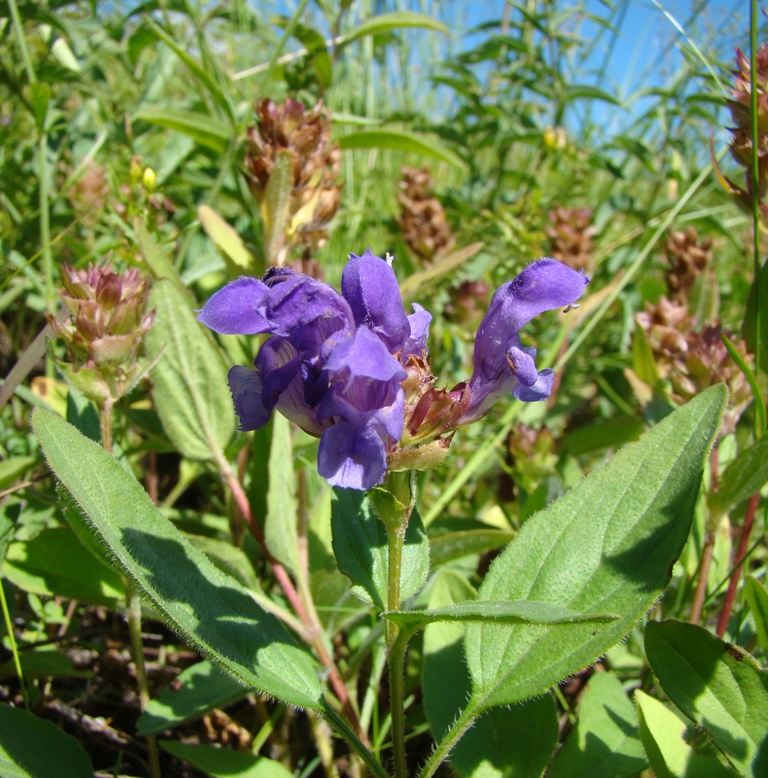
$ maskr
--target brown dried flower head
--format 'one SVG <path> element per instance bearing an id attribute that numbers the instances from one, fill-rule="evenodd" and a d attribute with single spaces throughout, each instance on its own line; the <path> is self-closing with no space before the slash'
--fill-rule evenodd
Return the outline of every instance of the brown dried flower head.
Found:
<path id="1" fill-rule="evenodd" d="M 694 331 L 694 320 L 685 304 L 676 304 L 662 297 L 656 305 L 646 304 L 645 312 L 636 314 L 636 320 L 645 332 L 661 377 L 669 382 L 671 398 L 680 403 L 686 402 L 710 386 L 721 382 L 727 384 L 730 394 L 730 404 L 724 420 L 723 429 L 724 434 L 732 430 L 751 397 L 750 388 L 743 374 L 728 352 L 720 336 L 722 331 L 719 326 L 708 326 L 699 331 Z M 746 362 L 747 352 L 744 340 L 736 339 L 734 344 Z"/>
<path id="2" fill-rule="evenodd" d="M 593 211 L 589 208 L 570 208 L 557 206 L 548 212 L 550 223 L 545 230 L 550 238 L 550 255 L 574 269 L 591 273 L 593 268 L 592 255 L 594 247 L 592 237 L 597 230 L 592 224 Z"/>
<path id="3" fill-rule="evenodd" d="M 302 103 L 290 98 L 279 105 L 264 97 L 255 106 L 256 124 L 247 129 L 248 150 L 245 160 L 246 174 L 251 191 L 259 203 L 263 202 L 276 162 L 281 153 L 287 153 L 290 157 L 292 175 L 292 189 L 290 201 L 290 218 L 293 222 L 299 216 L 296 231 L 296 241 L 315 248 L 328 238 L 325 227 L 337 212 L 340 204 L 340 186 L 335 185 L 341 154 L 338 144 L 331 142 L 331 122 L 320 101 L 308 112 Z"/>
<path id="4" fill-rule="evenodd" d="M 427 168 L 404 167 L 400 170 L 403 177 L 399 184 L 398 201 L 400 205 L 399 226 L 406 242 L 413 252 L 426 261 L 431 261 L 437 255 L 449 252 L 456 243 L 441 203 L 434 196 L 434 182 Z"/>
<path id="5" fill-rule="evenodd" d="M 672 231 L 665 241 L 664 248 L 670 266 L 666 274 L 666 282 L 674 300 L 680 303 L 685 303 L 698 276 L 711 265 L 713 255 L 712 248 L 712 240 L 708 238 L 700 240 L 693 226 L 684 231 Z"/>

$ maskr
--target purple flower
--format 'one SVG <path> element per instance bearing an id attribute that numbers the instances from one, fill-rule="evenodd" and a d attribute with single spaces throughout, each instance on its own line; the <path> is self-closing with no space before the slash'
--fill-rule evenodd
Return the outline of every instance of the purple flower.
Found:
<path id="1" fill-rule="evenodd" d="M 404 312 L 397 281 L 389 262 L 367 251 L 360 257 L 352 255 L 343 273 L 341 294 L 325 283 L 287 269 L 270 269 L 263 281 L 244 277 L 224 287 L 207 302 L 198 318 L 203 323 L 221 334 L 270 334 L 255 357 L 254 370 L 237 365 L 229 372 L 229 382 L 242 430 L 254 430 L 266 424 L 275 409 L 321 440 L 318 455 L 318 471 L 333 485 L 366 490 L 384 481 L 388 455 L 401 437 L 404 423 L 404 393 L 401 384 L 407 375 L 403 365 L 411 353 L 426 354 L 426 337 L 431 315 L 418 305 L 410 317 Z"/>
<path id="2" fill-rule="evenodd" d="M 588 279 L 553 259 L 538 260 L 497 291 L 476 336 L 473 375 L 468 385 L 462 383 L 450 392 L 435 390 L 427 361 L 427 335 L 432 316 L 418 304 L 410 316 L 404 311 L 397 282 L 390 263 L 367 251 L 361 256 L 351 255 L 342 275 L 341 294 L 325 283 L 286 268 L 272 268 L 262 280 L 244 277 L 224 287 L 207 302 L 198 318 L 204 324 L 222 334 L 269 334 L 255 357 L 253 369 L 235 365 L 229 372 L 229 383 L 242 431 L 263 427 L 276 409 L 310 434 L 320 437 L 317 471 L 333 485 L 364 490 L 384 482 L 388 466 L 397 467 L 397 445 L 424 443 L 425 461 L 438 462 L 429 446 L 437 437 L 446 451 L 451 438 L 439 437 L 484 415 L 496 400 L 512 391 L 522 401 L 544 400 L 552 391 L 552 370 L 536 371 L 535 350 L 521 346 L 519 331 L 535 315 L 549 309 L 570 306 L 581 296 Z M 401 459 L 411 467 L 419 467 L 419 449 L 409 448 Z"/>
<path id="3" fill-rule="evenodd" d="M 580 298 L 589 279 L 554 259 L 542 258 L 532 263 L 511 281 L 503 285 L 496 291 L 475 337 L 474 368 L 469 384 L 471 402 L 459 423 L 466 424 L 483 416 L 497 400 L 511 391 L 519 400 L 528 402 L 546 399 L 551 393 L 554 375 L 551 369 L 537 371 L 534 359 L 537 351 L 533 348 L 522 346 L 518 332 L 526 323 L 543 311 L 571 306 Z"/>

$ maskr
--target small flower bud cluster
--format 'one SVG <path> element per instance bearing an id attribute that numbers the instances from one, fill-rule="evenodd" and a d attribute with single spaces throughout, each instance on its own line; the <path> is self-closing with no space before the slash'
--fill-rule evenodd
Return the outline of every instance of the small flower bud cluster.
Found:
<path id="1" fill-rule="evenodd" d="M 550 223 L 545 230 L 550 238 L 550 253 L 552 257 L 574 269 L 590 272 L 593 264 L 591 255 L 594 248 L 594 244 L 592 238 L 597 229 L 591 224 L 593 213 L 591 208 L 573 208 L 557 206 L 548 212 Z"/>
<path id="2" fill-rule="evenodd" d="M 146 372 L 146 366 L 138 356 L 142 338 L 154 323 L 154 311 L 146 313 L 148 294 L 148 280 L 140 275 L 139 270 L 131 269 L 120 275 L 108 267 L 89 266 L 87 270 L 77 270 L 65 264 L 62 270 L 62 284 L 61 297 L 69 312 L 69 318 L 61 320 L 49 315 L 49 323 L 56 334 L 65 341 L 70 351 L 71 358 L 69 362 L 58 361 L 57 365 L 65 378 L 87 397 L 101 407 L 109 400 L 114 401 L 128 392 Z"/>
<path id="3" fill-rule="evenodd" d="M 314 251 L 328 239 L 326 227 L 339 209 L 341 186 L 335 185 L 341 156 L 338 144 L 331 142 L 331 123 L 320 102 L 307 112 L 302 103 L 290 98 L 280 105 L 268 99 L 261 99 L 255 107 L 256 124 L 247 129 L 248 150 L 245 161 L 246 175 L 251 190 L 258 203 L 262 204 L 279 155 L 284 152 L 290 156 L 292 179 L 289 207 L 289 222 L 291 226 L 291 243 Z"/>
<path id="4" fill-rule="evenodd" d="M 399 184 L 398 201 L 400 205 L 400 214 L 398 218 L 398 225 L 409 248 L 418 256 L 429 263 L 437 255 L 449 252 L 456 243 L 441 203 L 433 196 L 434 182 L 427 168 L 416 168 L 404 166 L 401 171 L 403 177 Z"/>

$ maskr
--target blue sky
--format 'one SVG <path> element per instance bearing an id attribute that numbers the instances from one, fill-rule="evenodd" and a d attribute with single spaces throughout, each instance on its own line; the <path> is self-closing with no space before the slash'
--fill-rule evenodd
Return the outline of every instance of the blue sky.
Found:
<path id="1" fill-rule="evenodd" d="M 678 69 L 682 61 L 680 45 L 686 45 L 685 38 L 665 12 L 671 16 L 708 59 L 717 59 L 718 54 L 729 65 L 734 62 L 735 45 L 748 46 L 749 4 L 746 0 L 661 0 L 656 4 L 651 0 L 615 1 L 616 11 L 612 16 L 611 7 L 600 0 L 585 0 L 585 13 L 611 19 L 620 36 L 611 44 L 613 36 L 609 34 L 598 35 L 599 25 L 586 20 L 577 28 L 584 41 L 595 42 L 584 65 L 583 81 L 604 87 L 623 98 L 628 98 L 639 89 L 663 85 Z M 504 7 L 504 0 L 475 0 L 471 3 L 447 4 L 443 7 L 461 8 L 466 29 L 500 17 Z M 592 109 L 615 125 L 611 129 L 618 132 L 620 124 L 632 121 L 632 114 L 613 111 L 608 105 L 595 102 Z M 607 83 L 597 84 L 598 79 L 588 77 L 588 71 L 601 69 L 604 64 Z M 555 7 L 572 8 L 575 2 L 556 2 Z M 479 42 L 480 38 L 469 35 L 467 45 Z M 643 104 L 630 101 L 634 110 L 642 110 Z"/>

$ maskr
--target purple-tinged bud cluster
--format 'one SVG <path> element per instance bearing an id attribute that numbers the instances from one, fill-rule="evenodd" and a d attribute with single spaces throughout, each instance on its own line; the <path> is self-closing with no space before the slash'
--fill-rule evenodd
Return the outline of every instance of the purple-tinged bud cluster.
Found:
<path id="1" fill-rule="evenodd" d="M 388 462 L 405 433 L 405 445 L 436 437 L 482 416 L 500 396 L 511 391 L 523 401 L 547 398 L 552 387 L 552 370 L 536 371 L 533 351 L 520 345 L 519 329 L 540 311 L 572 305 L 581 295 L 588 279 L 555 260 L 545 259 L 535 262 L 496 293 L 476 337 L 474 374 L 467 387 L 437 394 L 426 366 L 426 343 L 431 315 L 416 303 L 412 315 L 406 315 L 390 260 L 382 260 L 367 250 L 363 256 L 352 255 L 342 274 L 341 295 L 329 285 L 286 268 L 271 269 L 262 280 L 244 277 L 224 287 L 204 305 L 198 320 L 220 334 L 270 334 L 256 356 L 253 369 L 235 366 L 228 375 L 241 430 L 254 430 L 266 424 L 275 408 L 310 434 L 319 436 L 318 472 L 333 485 L 366 490 L 384 481 Z M 413 387 L 413 374 L 424 376 Z M 431 449 L 428 461 L 438 461 Z M 404 386 L 412 396 L 407 403 Z"/>

